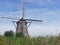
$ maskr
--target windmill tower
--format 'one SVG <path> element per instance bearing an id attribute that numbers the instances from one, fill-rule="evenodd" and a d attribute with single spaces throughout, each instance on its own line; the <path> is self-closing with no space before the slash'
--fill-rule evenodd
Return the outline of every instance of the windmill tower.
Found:
<path id="1" fill-rule="evenodd" d="M 27 26 L 28 22 L 25 20 L 21 19 L 17 22 L 16 33 L 18 33 L 22 32 L 24 35 L 24 37 L 28 37 L 29 35 L 27 29 L 28 27 Z"/>
<path id="2" fill-rule="evenodd" d="M 24 13 L 24 0 L 22 0 L 22 18 L 20 19 L 15 18 L 16 19 L 19 21 L 13 21 L 16 22 L 17 26 L 16 29 L 16 33 L 18 33 L 22 32 L 24 35 L 24 37 L 29 37 L 28 30 L 28 24 L 27 26 L 28 22 L 30 26 L 30 23 L 34 21 L 37 22 L 43 22 L 43 20 L 39 20 L 31 19 L 25 19 L 24 16 L 25 16 Z M 1 18 L 14 19 L 14 18 L 8 17 L 1 17 Z"/>

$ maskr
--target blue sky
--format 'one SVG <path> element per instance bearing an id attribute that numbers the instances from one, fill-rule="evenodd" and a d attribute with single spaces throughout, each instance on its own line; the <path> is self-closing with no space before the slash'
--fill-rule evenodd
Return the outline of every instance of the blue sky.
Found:
<path id="1" fill-rule="evenodd" d="M 44 21 L 43 23 L 33 22 L 28 29 L 30 30 L 28 30 L 29 34 L 29 35 L 34 36 L 44 35 L 42 34 L 47 35 L 49 34 L 50 36 L 53 32 L 53 35 L 56 35 L 56 31 L 58 34 L 60 31 L 60 0 L 24 0 L 25 10 L 25 17 L 24 18 L 38 19 L 40 19 Z M 0 0 L 0 16 L 4 16 L 16 18 L 21 18 L 22 12 L 22 0 Z M 3 34 L 4 32 L 4 31 L 8 30 L 12 29 L 11 30 L 15 31 L 15 28 L 11 21 L 13 20 L 3 19 L 0 18 L 0 34 Z"/>

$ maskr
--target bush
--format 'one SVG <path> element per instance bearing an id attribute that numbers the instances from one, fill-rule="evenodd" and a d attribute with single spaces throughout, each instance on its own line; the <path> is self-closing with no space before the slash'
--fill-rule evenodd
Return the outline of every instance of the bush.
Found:
<path id="1" fill-rule="evenodd" d="M 16 33 L 16 37 L 24 37 L 24 35 L 21 31 L 20 33 Z"/>
<path id="2" fill-rule="evenodd" d="M 9 37 L 14 36 L 14 35 L 13 31 L 9 30 L 11 31 L 6 31 L 4 34 L 5 37 Z"/>

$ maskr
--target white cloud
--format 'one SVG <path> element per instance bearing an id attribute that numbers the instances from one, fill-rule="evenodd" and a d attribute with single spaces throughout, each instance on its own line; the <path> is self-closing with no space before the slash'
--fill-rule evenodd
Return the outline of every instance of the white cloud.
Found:
<path id="1" fill-rule="evenodd" d="M 60 34 L 60 27 L 59 29 L 60 26 L 57 26 L 59 27 L 52 25 L 54 26 L 50 25 L 52 26 L 48 25 L 50 26 L 44 26 L 36 25 L 32 25 L 32 27 L 31 25 L 29 29 L 29 33 L 31 36 L 35 36 L 44 35 L 51 35 L 53 32 L 53 35 L 57 35 L 59 32 Z M 56 32 L 57 32 L 58 33 L 56 33 Z"/>
<path id="2" fill-rule="evenodd" d="M 4 34 L 5 31 L 11 30 L 15 32 L 15 28 L 13 24 L 9 23 L 10 24 L 6 23 L 8 24 L 0 24 L 0 34 Z"/>

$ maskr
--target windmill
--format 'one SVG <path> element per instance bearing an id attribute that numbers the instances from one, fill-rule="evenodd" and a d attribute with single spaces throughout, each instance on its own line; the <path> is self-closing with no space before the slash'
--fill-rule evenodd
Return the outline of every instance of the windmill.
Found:
<path id="1" fill-rule="evenodd" d="M 16 22 L 17 26 L 16 29 L 16 33 L 18 33 L 23 32 L 24 36 L 25 37 L 29 37 L 28 30 L 28 26 L 34 21 L 37 22 L 43 22 L 43 20 L 39 20 L 31 19 L 25 19 L 24 16 L 25 18 L 24 11 L 24 0 L 22 2 L 22 18 L 17 21 L 12 21 L 15 22 Z M 14 18 L 4 17 L 0 17 L 3 18 L 12 19 Z M 29 25 L 28 24 L 29 22 Z"/>

